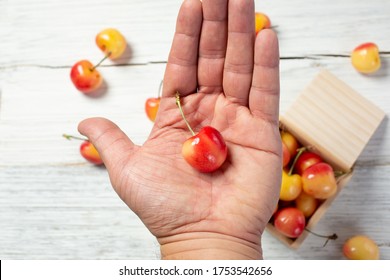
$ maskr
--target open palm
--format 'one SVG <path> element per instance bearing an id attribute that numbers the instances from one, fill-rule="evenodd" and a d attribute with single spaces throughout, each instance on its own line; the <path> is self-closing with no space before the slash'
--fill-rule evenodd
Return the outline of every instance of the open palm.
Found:
<path id="1" fill-rule="evenodd" d="M 164 77 L 163 93 L 156 121 L 148 140 L 141 146 L 134 145 L 128 137 L 114 124 L 108 120 L 100 118 L 87 119 L 80 123 L 79 130 L 90 139 L 99 151 L 108 170 L 113 187 L 122 199 L 140 218 L 152 233 L 159 239 L 186 233 L 211 232 L 242 239 L 257 244 L 278 200 L 281 172 L 281 145 L 278 127 L 279 92 L 278 45 L 276 35 L 271 30 L 263 30 L 256 38 L 254 32 L 254 5 L 252 1 L 228 0 L 186 0 L 182 5 L 178 17 L 176 30 Z M 228 158 L 220 169 L 212 173 L 201 173 L 189 166 L 181 154 L 182 143 L 191 135 L 175 103 L 175 92 L 180 92 L 184 114 L 194 130 L 198 131 L 207 124 L 220 131 L 228 147 Z"/>

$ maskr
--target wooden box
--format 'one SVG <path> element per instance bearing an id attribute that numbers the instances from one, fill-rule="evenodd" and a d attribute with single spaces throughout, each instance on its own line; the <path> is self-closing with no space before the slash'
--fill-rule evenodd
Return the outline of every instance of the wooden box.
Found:
<path id="1" fill-rule="evenodd" d="M 312 81 L 280 119 L 281 128 L 286 130 L 296 137 L 301 144 L 321 155 L 324 160 L 331 165 L 335 170 L 342 170 L 345 174 L 337 178 L 338 188 L 337 194 L 323 201 L 313 215 L 307 220 L 306 228 L 312 231 L 338 194 L 351 178 L 353 174 L 353 167 L 355 162 L 384 117 L 385 113 L 336 77 L 324 69 Z M 278 232 L 270 221 L 266 230 L 290 248 L 297 249 L 309 234 L 306 230 L 296 239 L 291 239 Z"/>

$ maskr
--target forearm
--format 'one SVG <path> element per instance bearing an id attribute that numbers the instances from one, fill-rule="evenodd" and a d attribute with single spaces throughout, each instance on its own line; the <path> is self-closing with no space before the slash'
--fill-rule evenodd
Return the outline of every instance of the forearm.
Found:
<path id="1" fill-rule="evenodd" d="M 197 260 L 195 259 L 211 260 L 246 259 L 262 259 L 262 251 L 259 237 L 259 243 L 254 243 L 238 238 L 216 233 L 205 233 L 186 233 L 173 236 L 170 237 L 158 238 L 160 245 L 161 255 L 161 259 L 171 260 L 175 259 L 188 260 Z"/>

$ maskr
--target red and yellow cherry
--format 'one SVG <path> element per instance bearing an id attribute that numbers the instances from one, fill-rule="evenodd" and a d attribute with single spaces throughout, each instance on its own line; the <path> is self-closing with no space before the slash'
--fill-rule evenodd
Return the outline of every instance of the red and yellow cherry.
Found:
<path id="1" fill-rule="evenodd" d="M 351 260 L 379 260 L 380 254 L 379 248 L 377 244 L 370 238 L 366 236 L 362 235 L 357 235 L 348 239 L 344 244 L 342 250 L 345 257 Z"/>
<path id="2" fill-rule="evenodd" d="M 156 97 L 152 97 L 147 99 L 145 103 L 145 111 L 148 118 L 153 122 L 155 121 L 156 117 L 160 104 L 163 81 L 162 80 L 159 87 L 158 96 Z"/>
<path id="3" fill-rule="evenodd" d="M 283 167 L 286 167 L 290 161 L 291 158 L 290 153 L 286 145 L 282 142 L 282 159 Z"/>
<path id="4" fill-rule="evenodd" d="M 282 179 L 280 191 L 279 199 L 283 201 L 292 201 L 296 199 L 300 194 L 302 191 L 302 183 L 301 176 L 297 174 L 289 174 L 287 171 L 283 170 L 282 173 Z"/>
<path id="5" fill-rule="evenodd" d="M 317 208 L 319 203 L 318 200 L 313 197 L 309 195 L 303 191 L 300 194 L 295 200 L 295 205 L 297 209 L 301 210 L 305 217 L 308 218 L 315 212 Z"/>
<path id="6" fill-rule="evenodd" d="M 286 207 L 288 208 L 283 208 L 279 210 L 274 216 L 274 225 L 277 231 L 290 238 L 296 238 L 300 236 L 304 230 L 306 225 L 305 215 L 298 209 L 294 207 Z"/>
<path id="7" fill-rule="evenodd" d="M 90 141 L 86 140 L 80 145 L 80 154 L 88 161 L 96 165 L 102 165 L 103 163 L 103 162 L 98 152 L 94 146 Z"/>
<path id="8" fill-rule="evenodd" d="M 283 131 L 280 132 L 282 142 L 286 145 L 290 153 L 291 158 L 294 158 L 298 152 L 298 147 L 299 149 L 300 145 L 297 139 L 289 132 L 283 130 Z"/>
<path id="9" fill-rule="evenodd" d="M 332 197 L 337 191 L 337 184 L 334 173 L 333 168 L 328 164 L 324 162 L 319 163 L 315 164 L 305 170 L 302 175 L 302 182 L 303 190 L 308 194 L 318 199 L 326 199 Z"/>
<path id="10" fill-rule="evenodd" d="M 182 117 L 193 136 L 188 139 L 183 143 L 182 150 L 182 154 L 185 160 L 194 168 L 204 173 L 212 172 L 220 168 L 225 161 L 227 156 L 228 149 L 223 137 L 222 136 L 219 131 L 212 127 L 208 126 L 202 128 L 199 133 L 195 134 L 185 117 L 181 105 L 179 93 L 176 93 L 176 103 L 180 110 Z"/>
<path id="11" fill-rule="evenodd" d="M 80 91 L 87 94 L 92 92 L 96 90 L 101 86 L 103 79 L 99 72 L 96 68 L 90 61 L 86 60 L 82 60 L 75 63 L 71 69 L 70 76 L 71 80 L 76 88 Z"/>
<path id="12" fill-rule="evenodd" d="M 308 151 L 303 151 L 298 158 L 295 164 L 294 171 L 296 173 L 302 175 L 305 170 L 311 166 L 318 163 L 323 162 L 323 159 L 316 153 Z"/>
<path id="13" fill-rule="evenodd" d="M 80 154 L 88 161 L 96 165 L 100 165 L 104 164 L 98 152 L 92 143 L 87 139 L 75 136 L 64 134 L 63 133 L 63 137 L 69 140 L 74 139 L 83 141 L 80 146 Z"/>
<path id="14" fill-rule="evenodd" d="M 379 52 L 378 46 L 372 42 L 368 42 L 360 45 L 355 48 L 352 52 L 351 56 L 351 60 L 352 64 L 357 71 L 365 74 L 372 73 L 376 72 L 381 66 L 381 62 Z"/>
<path id="15" fill-rule="evenodd" d="M 116 59 L 120 57 L 124 52 L 127 46 L 127 43 L 124 37 L 117 29 L 113 28 L 108 28 L 103 30 L 97 34 L 95 40 L 97 45 L 105 54 L 105 55 L 111 59 Z"/>
<path id="16" fill-rule="evenodd" d="M 271 27 L 271 23 L 270 19 L 266 14 L 259 12 L 255 12 L 255 30 L 256 34 L 262 30 L 262 29 L 266 29 Z"/>
<path id="17" fill-rule="evenodd" d="M 188 163 L 192 166 L 198 170 L 202 172 L 212 172 L 218 169 L 224 162 L 226 158 L 227 154 L 227 147 L 223 138 L 219 131 L 212 127 L 206 126 L 201 129 L 199 133 L 186 140 L 183 144 L 182 151 L 183 156 Z"/>

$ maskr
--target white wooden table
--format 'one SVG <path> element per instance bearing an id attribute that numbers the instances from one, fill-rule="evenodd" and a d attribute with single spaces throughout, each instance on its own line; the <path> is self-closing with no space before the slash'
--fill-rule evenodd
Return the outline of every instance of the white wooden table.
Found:
<path id="1" fill-rule="evenodd" d="M 86 117 L 103 116 L 114 121 L 138 144 L 143 144 L 152 126 L 144 112 L 144 102 L 148 97 L 155 96 L 162 77 L 173 34 L 176 17 L 181 1 L 123 0 L 82 1 L 44 0 L 0 0 L 0 259 L 159 259 L 159 249 L 155 240 L 135 215 L 124 205 L 111 188 L 106 170 L 87 163 L 78 153 L 78 141 L 67 141 L 60 136 L 64 133 L 77 134 L 77 123 Z M 322 68 L 329 70 L 388 114 L 390 109 L 390 0 L 348 0 L 334 1 L 322 0 L 306 1 L 264 0 L 256 2 L 256 10 L 268 13 L 279 36 L 281 60 L 281 114 L 292 103 L 299 93 Z M 337 233 L 339 238 L 323 247 L 324 240 L 310 235 L 297 251 L 290 250 L 266 232 L 263 239 L 264 257 L 268 259 L 342 259 L 341 246 L 347 238 L 356 234 L 367 234 L 379 244 L 382 259 L 390 259 L 390 126 L 386 117 L 357 161 L 353 178 L 315 228 L 318 233 Z M 97 63 L 103 56 L 94 41 L 96 33 L 107 27 L 117 27 L 127 38 L 131 51 L 117 65 L 107 60 L 100 70 L 108 84 L 108 91 L 100 98 L 90 99 L 77 91 L 71 83 L 69 77 L 70 67 L 78 60 L 85 58 Z M 373 76 L 362 76 L 352 68 L 349 55 L 354 46 L 367 41 L 376 42 L 381 50 L 382 69 Z"/>

